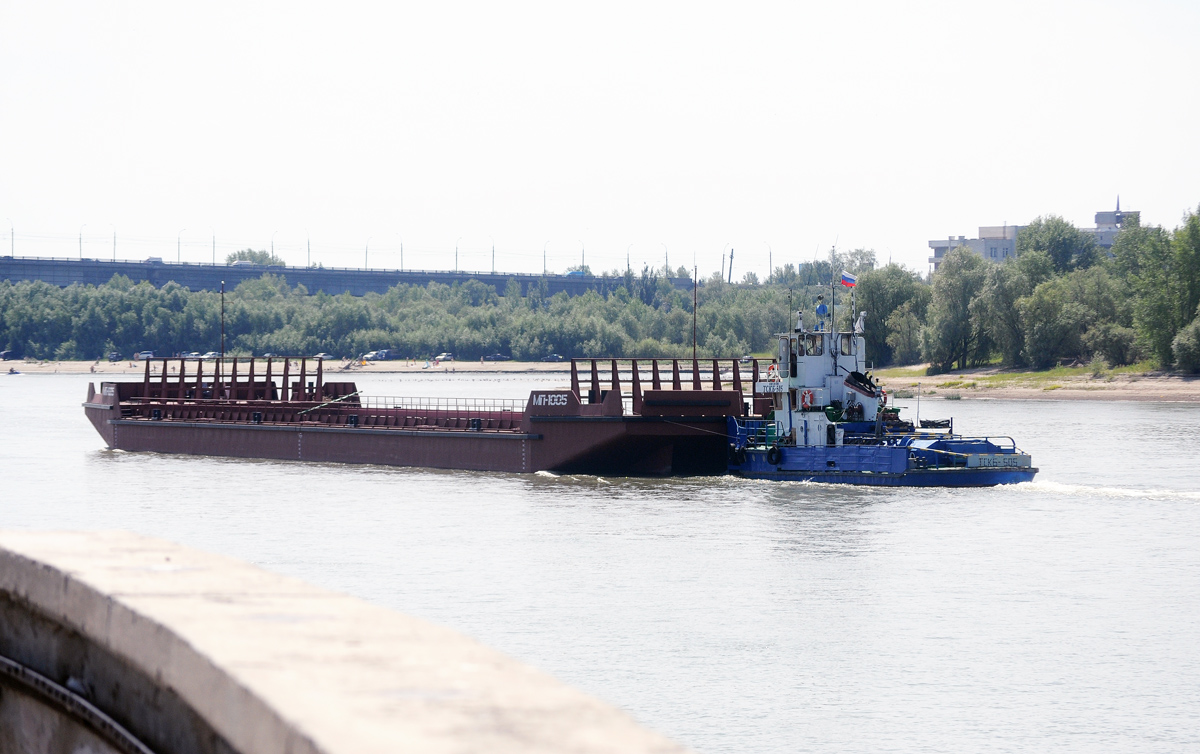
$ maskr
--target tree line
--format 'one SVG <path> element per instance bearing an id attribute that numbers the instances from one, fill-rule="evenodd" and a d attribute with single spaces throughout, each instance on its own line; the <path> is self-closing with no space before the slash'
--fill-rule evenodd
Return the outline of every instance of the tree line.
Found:
<path id="1" fill-rule="evenodd" d="M 1057 216 L 1039 217 L 1017 234 L 1017 259 L 997 265 L 966 249 L 952 249 L 928 282 L 895 265 L 869 271 L 859 280 L 860 296 L 868 313 L 868 349 L 884 363 L 929 362 L 933 373 L 997 362 L 1008 367 L 1048 368 L 1057 364 L 1101 360 L 1111 367 L 1148 360 L 1158 367 L 1200 372 L 1200 214 L 1188 212 L 1175 230 L 1143 226 L 1129 217 L 1110 251 L 1096 246 L 1094 238 Z"/>
<path id="2" fill-rule="evenodd" d="M 1127 221 L 1111 250 L 1097 248 L 1092 237 L 1057 216 L 1040 217 L 1018 233 L 1016 260 L 997 265 L 966 249 L 951 250 L 935 273 L 926 277 L 894 263 L 878 267 L 872 250 L 833 252 L 829 259 L 778 266 L 763 283 L 750 272 L 731 285 L 718 272 L 698 286 L 694 346 L 705 357 L 768 352 L 774 348 L 774 334 L 793 326 L 795 309 L 803 309 L 811 327 L 817 295 L 830 296 L 830 282 L 844 270 L 857 273 L 857 309 L 865 313 L 868 360 L 876 366 L 930 362 L 932 372 L 997 363 L 1012 367 L 1045 368 L 1059 363 L 1101 360 L 1115 366 L 1149 359 L 1160 366 L 1200 372 L 1200 215 L 1189 212 L 1172 232 Z M 667 274 L 685 276 L 688 271 L 644 268 L 640 273 L 611 271 L 603 293 L 549 296 L 544 286 L 532 286 L 523 297 L 515 279 L 501 295 L 484 283 L 399 285 L 384 293 L 361 296 L 313 294 L 275 274 L 244 282 L 225 296 L 226 351 L 237 355 L 330 353 L 351 356 L 387 347 L 402 357 L 422 358 L 447 350 L 471 360 L 494 352 L 529 361 L 555 352 L 564 356 L 690 357 L 693 346 L 693 296 L 670 285 Z M 95 359 L 113 351 L 126 354 L 149 349 L 160 355 L 220 349 L 221 309 L 220 293 L 188 290 L 171 282 L 159 289 L 117 275 L 105 285 L 59 288 L 42 282 L 0 282 L 0 344 L 24 356 L 43 359 Z M 845 289 L 838 287 L 839 327 L 848 328 L 853 318 Z"/>

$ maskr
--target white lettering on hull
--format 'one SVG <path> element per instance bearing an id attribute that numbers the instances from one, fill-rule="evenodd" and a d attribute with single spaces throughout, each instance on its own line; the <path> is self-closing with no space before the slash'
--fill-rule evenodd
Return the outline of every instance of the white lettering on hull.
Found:
<path id="1" fill-rule="evenodd" d="M 970 468 L 1018 468 L 1031 467 L 1031 456 L 1023 454 L 970 454 L 966 465 Z"/>

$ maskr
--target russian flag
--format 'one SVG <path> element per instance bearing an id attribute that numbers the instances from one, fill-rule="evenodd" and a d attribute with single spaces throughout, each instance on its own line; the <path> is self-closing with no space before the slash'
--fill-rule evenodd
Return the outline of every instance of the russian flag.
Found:
<path id="1" fill-rule="evenodd" d="M 848 287 L 854 287 L 856 284 L 856 276 L 847 272 L 843 272 L 841 278 L 841 285 Z"/>

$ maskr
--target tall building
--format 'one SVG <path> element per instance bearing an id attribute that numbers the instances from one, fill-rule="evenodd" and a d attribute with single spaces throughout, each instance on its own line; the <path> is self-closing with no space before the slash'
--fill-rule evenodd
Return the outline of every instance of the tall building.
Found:
<path id="1" fill-rule="evenodd" d="M 965 247 L 991 261 L 1000 263 L 1016 257 L 1016 240 L 1018 231 L 1024 226 L 1008 225 L 979 227 L 979 237 L 970 239 L 961 236 L 929 241 L 928 246 L 934 250 L 928 261 L 936 272 L 946 253 L 954 248 Z"/>
<path id="2" fill-rule="evenodd" d="M 928 245 L 934 251 L 928 260 L 936 272 L 947 252 L 955 248 L 964 247 L 993 262 L 1002 263 L 1016 257 L 1016 238 L 1023 226 L 1005 224 L 1001 226 L 985 226 L 979 228 L 979 237 L 970 239 L 961 236 L 929 241 Z M 1121 212 L 1118 196 L 1116 211 L 1102 211 L 1095 214 L 1095 228 L 1080 228 L 1082 232 L 1093 236 L 1098 247 L 1106 249 L 1111 248 L 1118 233 L 1127 221 L 1138 221 L 1141 214 L 1137 211 Z"/>

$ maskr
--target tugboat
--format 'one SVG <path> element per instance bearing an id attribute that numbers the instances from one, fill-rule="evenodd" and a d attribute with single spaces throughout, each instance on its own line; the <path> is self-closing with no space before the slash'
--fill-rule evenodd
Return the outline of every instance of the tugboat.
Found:
<path id="1" fill-rule="evenodd" d="M 730 472 L 747 478 L 886 486 L 979 487 L 1032 481 L 1038 470 L 1032 466 L 1031 456 L 1019 450 L 1012 437 L 967 437 L 955 433 L 952 420 L 919 421 L 920 427 L 900 418 L 898 408 L 888 406 L 886 393 L 867 371 L 864 332 L 865 312 L 860 313 L 852 332 L 835 332 L 834 314 L 819 295 L 814 328 L 805 329 L 803 310 L 797 311 L 794 331 L 778 335 L 778 360 L 755 385 L 754 394 L 765 396 L 762 418 L 727 417 Z M 843 285 L 854 286 L 854 276 L 843 275 Z"/>

